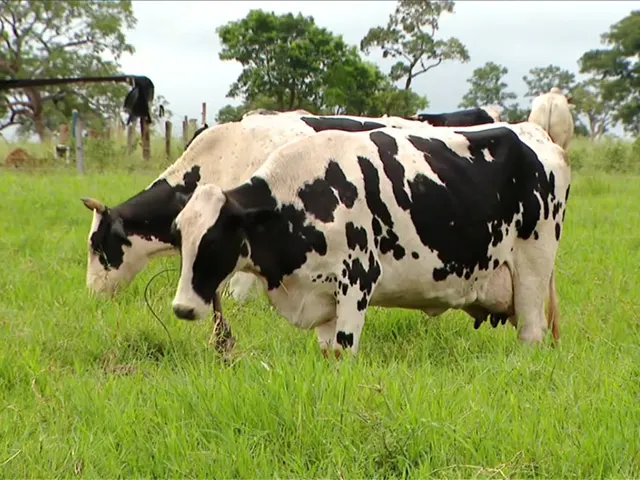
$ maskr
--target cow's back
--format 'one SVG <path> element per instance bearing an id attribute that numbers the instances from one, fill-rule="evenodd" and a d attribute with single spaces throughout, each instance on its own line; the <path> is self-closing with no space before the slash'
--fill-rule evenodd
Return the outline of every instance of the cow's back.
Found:
<path id="1" fill-rule="evenodd" d="M 369 261 L 365 252 L 375 251 L 383 279 L 376 288 L 373 304 L 384 306 L 428 307 L 432 298 L 451 306 L 473 301 L 480 282 L 487 280 L 497 265 L 513 261 L 513 249 L 518 239 L 530 242 L 539 235 L 541 241 L 553 240 L 553 222 L 564 200 L 569 177 L 563 151 L 536 125 L 524 123 L 519 125 L 500 124 L 494 127 L 442 128 L 406 130 L 387 128 L 363 133 L 325 132 L 281 146 L 255 174 L 265 179 L 280 205 L 288 204 L 304 212 L 308 222 L 324 233 L 328 247 L 327 254 L 314 260 L 324 265 L 331 256 L 348 258 L 349 251 Z M 302 269 L 315 269 L 312 261 Z M 359 233 L 350 240 L 349 231 Z"/>

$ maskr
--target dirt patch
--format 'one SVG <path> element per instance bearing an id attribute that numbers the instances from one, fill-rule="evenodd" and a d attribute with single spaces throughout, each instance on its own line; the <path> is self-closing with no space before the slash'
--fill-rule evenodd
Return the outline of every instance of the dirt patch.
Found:
<path id="1" fill-rule="evenodd" d="M 21 167 L 33 165 L 35 163 L 35 159 L 27 152 L 21 148 L 14 148 L 6 157 L 4 163 L 6 167 L 20 168 Z"/>

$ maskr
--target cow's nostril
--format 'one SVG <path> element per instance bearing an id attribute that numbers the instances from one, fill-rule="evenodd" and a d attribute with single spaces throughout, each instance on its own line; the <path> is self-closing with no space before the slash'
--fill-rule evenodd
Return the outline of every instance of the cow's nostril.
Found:
<path id="1" fill-rule="evenodd" d="M 173 307 L 174 313 L 178 318 L 186 320 L 194 320 L 195 318 L 195 312 L 193 308 L 186 307 L 178 305 L 177 305 Z"/>

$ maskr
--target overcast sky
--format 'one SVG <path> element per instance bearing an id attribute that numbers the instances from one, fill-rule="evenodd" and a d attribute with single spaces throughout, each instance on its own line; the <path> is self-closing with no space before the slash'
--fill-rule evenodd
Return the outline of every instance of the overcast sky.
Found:
<path id="1" fill-rule="evenodd" d="M 135 1 L 134 8 L 138 24 L 128 37 L 136 49 L 135 54 L 122 59 L 123 72 L 143 74 L 151 78 L 156 87 L 156 93 L 166 97 L 177 120 L 185 115 L 200 119 L 201 102 L 207 102 L 208 122 L 212 124 L 217 110 L 228 103 L 239 104 L 238 100 L 225 98 L 229 87 L 242 70 L 237 62 L 219 60 L 220 43 L 215 31 L 218 26 L 244 17 L 253 8 L 280 13 L 290 12 L 313 16 L 317 24 L 343 36 L 347 42 L 357 46 L 370 27 L 386 24 L 389 14 L 394 10 L 395 1 L 375 1 L 247 1 L 173 2 Z M 522 78 L 532 67 L 554 64 L 577 73 L 577 60 L 586 50 L 599 47 L 600 35 L 613 24 L 640 7 L 640 1 L 520 1 L 516 2 L 467 0 L 456 2 L 454 13 L 445 15 L 440 22 L 439 38 L 456 37 L 467 46 L 471 59 L 468 63 L 447 62 L 414 80 L 412 87 L 415 91 L 428 97 L 430 104 L 428 110 L 436 112 L 455 110 L 468 85 L 466 81 L 474 69 L 488 61 L 494 61 L 510 69 L 506 80 L 511 90 L 522 96 L 525 90 Z M 369 59 L 381 65 L 386 72 L 391 62 L 383 61 L 379 52 L 370 54 Z"/>
<path id="2" fill-rule="evenodd" d="M 280 13 L 290 12 L 313 16 L 317 24 L 343 36 L 347 42 L 357 46 L 370 27 L 385 24 L 395 5 L 394 1 L 211 1 L 134 1 L 134 11 L 139 23 L 127 35 L 136 50 L 135 54 L 123 56 L 121 62 L 124 73 L 146 75 L 154 81 L 156 95 L 162 95 L 169 101 L 177 134 L 181 131 L 181 118 L 185 115 L 200 120 L 201 103 L 207 102 L 208 123 L 213 125 L 216 112 L 227 103 L 238 104 L 240 100 L 225 98 L 229 86 L 241 72 L 240 64 L 232 61 L 223 62 L 218 59 L 220 45 L 216 32 L 218 26 L 244 17 L 253 8 Z M 466 82 L 474 69 L 491 60 L 509 68 L 506 80 L 511 90 L 521 96 L 525 91 L 522 77 L 533 67 L 554 64 L 577 73 L 577 59 L 587 50 L 599 47 L 600 37 L 613 24 L 640 7 L 640 1 L 491 1 L 465 0 L 456 2 L 454 13 L 445 15 L 440 22 L 439 38 L 457 37 L 467 46 L 471 59 L 468 63 L 447 62 L 414 80 L 411 88 L 429 98 L 429 112 L 454 111 L 468 86 Z M 378 50 L 370 55 L 369 59 L 381 65 L 386 73 L 391 62 L 383 61 Z"/>

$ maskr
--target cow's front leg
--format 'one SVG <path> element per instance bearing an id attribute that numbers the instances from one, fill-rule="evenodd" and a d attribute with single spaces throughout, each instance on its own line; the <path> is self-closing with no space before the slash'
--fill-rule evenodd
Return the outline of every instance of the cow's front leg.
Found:
<path id="1" fill-rule="evenodd" d="M 322 354 L 324 357 L 328 357 L 328 353 L 332 350 L 336 333 L 336 318 L 326 323 L 316 327 L 316 331 L 318 343 Z"/>
<path id="2" fill-rule="evenodd" d="M 361 334 L 364 326 L 366 310 L 378 282 L 382 274 L 381 266 L 373 251 L 369 245 L 367 256 L 351 258 L 343 262 L 344 267 L 341 280 L 337 282 L 335 294 L 336 298 L 336 326 L 334 344 L 334 353 L 339 357 L 342 352 L 349 352 L 355 356 L 358 352 Z"/>
<path id="3" fill-rule="evenodd" d="M 365 320 L 365 315 L 369 300 L 369 293 L 360 291 L 357 285 L 349 288 L 345 295 L 338 295 L 336 310 L 337 314 L 334 343 L 333 347 L 336 357 L 340 357 L 343 352 L 349 352 L 355 356 L 358 351 L 361 335 Z"/>
<path id="4" fill-rule="evenodd" d="M 235 339 L 232 334 L 230 327 L 223 316 L 220 295 L 216 292 L 213 303 L 213 319 L 212 332 L 209 343 L 214 345 L 216 350 L 222 353 L 229 352 L 235 344 Z"/>

